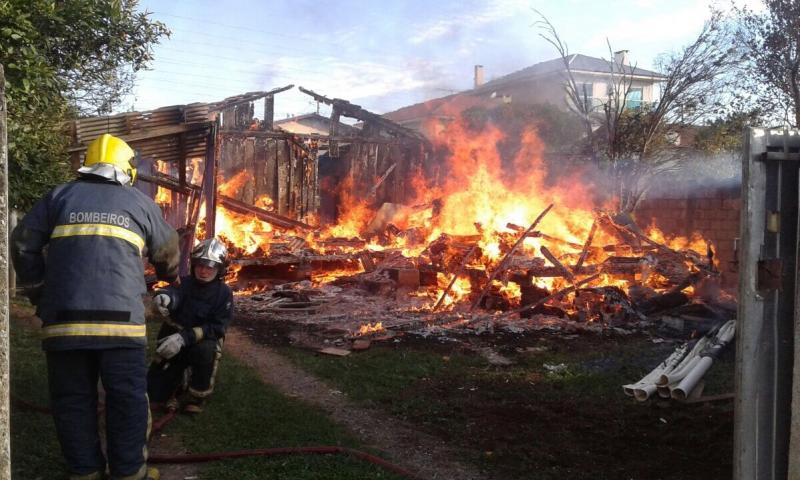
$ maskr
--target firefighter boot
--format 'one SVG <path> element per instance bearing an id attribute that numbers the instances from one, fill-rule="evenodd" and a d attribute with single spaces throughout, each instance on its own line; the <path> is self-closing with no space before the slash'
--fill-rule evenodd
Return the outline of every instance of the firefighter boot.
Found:
<path id="1" fill-rule="evenodd" d="M 189 395 L 187 402 L 184 407 L 184 412 L 190 414 L 197 414 L 202 413 L 203 409 L 204 399 Z"/>

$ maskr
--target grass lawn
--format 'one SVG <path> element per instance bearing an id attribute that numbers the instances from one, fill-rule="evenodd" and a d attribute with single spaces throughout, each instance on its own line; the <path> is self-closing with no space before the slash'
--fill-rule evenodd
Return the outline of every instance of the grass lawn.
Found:
<path id="1" fill-rule="evenodd" d="M 221 363 L 215 393 L 203 414 L 195 418 L 180 416 L 166 427 L 163 433 L 178 436 L 187 450 L 193 453 L 202 453 L 243 449 L 298 446 L 338 445 L 364 449 L 357 441 L 315 409 L 295 399 L 288 398 L 261 383 L 254 371 L 228 356 Z M 312 479 L 394 479 L 401 478 L 369 464 L 342 456 L 300 456 L 233 460 L 206 464 L 201 470 L 201 479 L 238 480 L 271 478 Z M 17 479 L 64 479 L 66 468 L 61 456 L 52 420 L 49 416 L 14 407 L 12 411 L 12 478 Z M 26 327 L 14 320 L 11 333 L 11 387 L 13 396 L 37 405 L 47 406 L 47 386 L 44 356 L 40 348 L 38 329 Z M 30 315 L 30 309 L 15 304 L 11 314 L 16 317 Z M 152 324 L 149 329 L 153 335 L 158 328 Z"/>
<path id="2" fill-rule="evenodd" d="M 511 367 L 492 366 L 465 343 L 446 345 L 430 340 L 406 338 L 396 345 L 374 344 L 370 350 L 345 357 L 333 357 L 285 347 L 280 351 L 303 368 L 323 378 L 362 404 L 380 408 L 460 447 L 467 458 L 498 479 L 667 479 L 678 480 L 730 478 L 732 465 L 732 404 L 688 405 L 655 402 L 640 404 L 624 396 L 620 385 L 635 381 L 670 353 L 672 346 L 651 344 L 646 338 L 546 337 L 537 338 L 498 339 L 495 349 L 515 362 Z M 733 353 L 729 350 L 709 374 L 707 394 L 732 392 Z"/>

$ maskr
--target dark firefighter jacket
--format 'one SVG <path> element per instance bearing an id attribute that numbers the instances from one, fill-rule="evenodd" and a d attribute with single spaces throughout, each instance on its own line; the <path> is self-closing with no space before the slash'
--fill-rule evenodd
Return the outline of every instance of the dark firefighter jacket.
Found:
<path id="1" fill-rule="evenodd" d="M 43 349 L 48 350 L 89 349 L 141 346 L 146 345 L 143 298 L 146 293 L 142 256 L 147 256 L 160 280 L 172 281 L 177 276 L 178 254 L 178 237 L 176 231 L 163 220 L 160 209 L 149 197 L 133 187 L 120 185 L 97 177 L 89 176 L 56 187 L 35 204 L 11 235 L 11 255 L 22 287 L 41 286 L 38 298 L 31 298 L 37 305 L 37 315 L 43 320 Z"/>
<path id="2" fill-rule="evenodd" d="M 217 340 L 223 338 L 233 315 L 233 296 L 230 288 L 219 278 L 207 283 L 199 282 L 191 276 L 182 277 L 179 287 L 170 287 L 157 293 L 167 293 L 170 297 L 169 311 L 172 321 L 182 328 L 181 333 L 188 346 L 205 339 Z"/>

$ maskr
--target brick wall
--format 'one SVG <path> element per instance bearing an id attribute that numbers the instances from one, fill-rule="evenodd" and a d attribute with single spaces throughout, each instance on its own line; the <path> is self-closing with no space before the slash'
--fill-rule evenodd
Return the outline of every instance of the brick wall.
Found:
<path id="1" fill-rule="evenodd" d="M 688 193 L 660 194 L 656 197 L 643 200 L 635 212 L 636 221 L 643 229 L 653 224 L 666 234 L 690 237 L 695 231 L 713 244 L 722 274 L 724 286 L 736 286 L 737 278 L 734 264 L 734 241 L 739 235 L 739 224 L 741 204 L 740 185 L 721 188 L 698 188 Z"/>

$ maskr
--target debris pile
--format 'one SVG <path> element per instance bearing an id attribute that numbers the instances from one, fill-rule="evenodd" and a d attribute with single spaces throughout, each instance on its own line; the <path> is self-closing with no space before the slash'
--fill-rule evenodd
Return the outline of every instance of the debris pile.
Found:
<path id="1" fill-rule="evenodd" d="M 705 331 L 735 315 L 735 300 L 719 288 L 712 246 L 706 245 L 704 255 L 690 248 L 673 248 L 644 234 L 629 217 L 594 211 L 594 220 L 583 243 L 569 242 L 537 228 L 554 206 L 549 205 L 527 229 L 510 224 L 504 230 L 490 234 L 497 246 L 488 244 L 478 225 L 474 235 L 453 235 L 442 233 L 418 249 L 394 247 L 397 238 L 425 238 L 418 225 L 401 230 L 390 222 L 370 238 L 314 238 L 314 234 L 277 236 L 260 256 L 237 258 L 234 282 L 252 296 L 244 303 L 257 311 L 347 331 L 355 338 L 365 325 L 382 324 L 370 334 L 387 331 L 436 331 L 504 328 L 511 331 L 550 329 L 572 331 L 614 328 L 623 332 L 659 323 L 679 337 L 695 330 Z M 598 238 L 607 242 L 595 245 Z"/>

